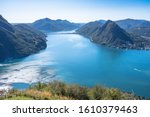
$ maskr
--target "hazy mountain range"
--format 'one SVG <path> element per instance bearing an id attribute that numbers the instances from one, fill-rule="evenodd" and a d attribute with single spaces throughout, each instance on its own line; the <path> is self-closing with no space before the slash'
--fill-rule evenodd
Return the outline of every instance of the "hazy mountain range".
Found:
<path id="1" fill-rule="evenodd" d="M 150 36 L 150 33 L 147 32 L 150 32 L 150 21 L 144 20 L 143 20 L 129 19 L 129 18 L 127 19 L 114 21 L 115 23 L 119 25 L 119 26 L 125 30 L 130 33 L 135 33 L 133 34 L 140 35 L 138 34 L 145 36 Z M 98 24 L 102 25 L 106 23 L 108 21 L 104 20 L 98 20 L 96 21 L 90 22 L 85 25 L 84 24 L 84 28 L 86 25 L 86 29 L 88 26 L 88 28 L 92 26 L 92 27 L 98 23 Z"/>
<path id="2" fill-rule="evenodd" d="M 107 20 L 109 21 L 102 20 L 94 21 L 83 25 L 82 23 L 73 23 L 66 20 L 62 20 L 60 19 L 56 20 L 52 20 L 48 18 L 41 19 L 29 24 L 11 24 L 5 19 L 0 15 L 0 61 L 3 61 L 8 59 L 24 57 L 37 52 L 45 48 L 46 48 L 46 35 L 40 31 L 46 32 L 63 31 L 73 30 L 77 29 L 76 31 L 77 33 L 87 37 L 92 41 L 96 43 L 104 45 L 110 47 L 118 48 L 135 49 L 150 49 L 150 21 L 142 20 L 127 19 L 123 20 L 113 21 Z"/>
<path id="3" fill-rule="evenodd" d="M 42 31 L 46 32 L 61 31 L 66 31 L 73 30 L 79 28 L 81 24 L 76 23 L 72 23 L 66 20 L 62 20 L 60 19 L 56 20 L 52 20 L 48 18 L 43 18 L 45 19 L 41 19 L 36 21 L 31 24 L 31 26 Z"/>

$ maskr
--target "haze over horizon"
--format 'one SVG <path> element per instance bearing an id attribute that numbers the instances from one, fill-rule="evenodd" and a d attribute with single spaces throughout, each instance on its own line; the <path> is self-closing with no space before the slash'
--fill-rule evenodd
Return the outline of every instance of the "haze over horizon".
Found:
<path id="1" fill-rule="evenodd" d="M 126 1 L 120 0 L 70 0 L 27 0 L 1 0 L 0 3 L 0 14 L 4 16 L 9 22 L 14 23 L 30 23 L 35 21 L 36 20 L 41 19 L 47 17 L 51 19 L 64 19 L 68 20 L 72 22 L 81 22 L 85 23 L 90 21 L 101 20 L 99 19 L 109 20 L 107 19 L 113 20 L 117 20 L 129 18 L 150 20 L 150 15 L 148 15 L 150 12 L 150 0 L 124 0 Z"/>

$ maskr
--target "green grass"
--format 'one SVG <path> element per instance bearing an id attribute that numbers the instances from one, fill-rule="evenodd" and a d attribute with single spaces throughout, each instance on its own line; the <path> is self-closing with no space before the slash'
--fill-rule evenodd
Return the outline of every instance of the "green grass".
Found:
<path id="1" fill-rule="evenodd" d="M 109 88 L 101 86 L 95 86 L 91 88 L 89 88 L 77 85 L 69 85 L 62 82 L 55 81 L 47 84 L 45 83 L 38 83 L 23 91 L 15 90 L 13 89 L 6 93 L 2 96 L 0 96 L 0 99 L 13 100 L 135 100 L 140 99 L 140 98 L 130 93 L 123 92 L 118 89 L 113 88 Z"/>

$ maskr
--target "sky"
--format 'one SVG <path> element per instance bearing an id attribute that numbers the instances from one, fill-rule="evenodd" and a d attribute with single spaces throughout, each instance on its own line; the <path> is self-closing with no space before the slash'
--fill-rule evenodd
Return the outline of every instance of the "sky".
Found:
<path id="1" fill-rule="evenodd" d="M 36 20 L 44 18 L 57 19 L 65 19 L 71 21 L 71 22 L 84 23 L 91 21 L 100 20 L 100 19 L 109 20 L 107 19 L 113 20 L 117 20 L 129 18 L 150 20 L 150 0 L 0 0 L 0 14 L 10 22 L 13 23 L 30 23 L 35 21 Z"/>

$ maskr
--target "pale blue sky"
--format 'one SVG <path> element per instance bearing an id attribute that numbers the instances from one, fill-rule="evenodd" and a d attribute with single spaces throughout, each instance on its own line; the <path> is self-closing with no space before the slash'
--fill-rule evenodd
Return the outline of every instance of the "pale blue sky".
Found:
<path id="1" fill-rule="evenodd" d="M 102 19 L 108 20 L 107 19 L 115 20 L 129 18 L 150 20 L 150 0 L 0 0 L 0 14 L 1 14 L 10 22 L 14 22 L 12 23 L 19 22 L 32 22 L 38 19 L 44 18 L 47 17 L 53 19 L 66 19 L 73 22 L 87 22 Z"/>

